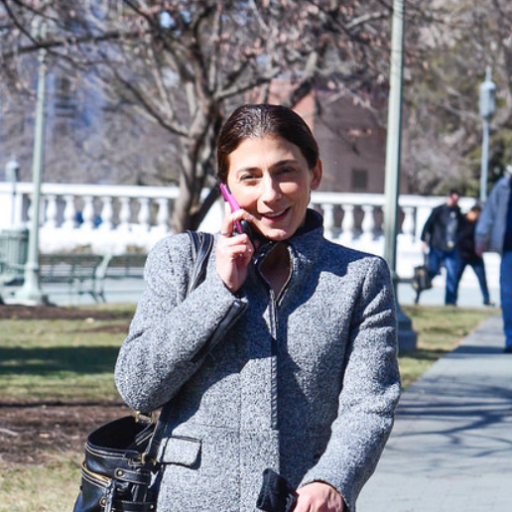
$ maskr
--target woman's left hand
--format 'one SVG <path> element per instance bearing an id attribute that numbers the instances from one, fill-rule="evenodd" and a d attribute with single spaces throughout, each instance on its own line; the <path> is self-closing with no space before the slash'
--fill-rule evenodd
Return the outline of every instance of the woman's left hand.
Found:
<path id="1" fill-rule="evenodd" d="M 302 487 L 297 490 L 298 496 L 298 500 L 294 512 L 341 512 L 345 511 L 343 497 L 331 486 L 322 482 L 313 482 Z"/>

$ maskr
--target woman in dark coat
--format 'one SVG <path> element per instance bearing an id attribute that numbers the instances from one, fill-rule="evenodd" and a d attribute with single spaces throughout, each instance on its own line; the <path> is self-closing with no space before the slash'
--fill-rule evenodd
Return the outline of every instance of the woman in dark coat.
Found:
<path id="1" fill-rule="evenodd" d="M 245 105 L 236 110 L 224 125 L 218 141 L 218 179 L 229 186 L 242 210 L 227 212 L 210 258 L 205 281 L 186 297 L 186 290 L 193 264 L 190 237 L 176 234 L 161 241 L 149 255 L 145 273 L 147 285 L 116 364 L 116 384 L 127 404 L 136 409 L 152 410 L 171 400 L 173 412 L 161 453 L 164 468 L 158 501 L 158 512 L 254 512 L 264 469 L 271 467 L 299 491 L 295 512 L 353 512 L 359 491 L 373 472 L 391 430 L 400 387 L 397 357 L 395 304 L 388 266 L 382 259 L 325 240 L 321 216 L 309 208 L 310 192 L 319 186 L 323 170 L 316 141 L 301 117 L 287 108 L 269 105 Z M 253 236 L 233 233 L 234 223 L 244 219 L 252 226 Z"/>

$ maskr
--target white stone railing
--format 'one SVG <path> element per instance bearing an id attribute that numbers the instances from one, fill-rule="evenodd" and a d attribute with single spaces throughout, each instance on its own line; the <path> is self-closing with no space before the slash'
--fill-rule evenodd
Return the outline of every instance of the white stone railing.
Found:
<path id="1" fill-rule="evenodd" d="M 64 184 L 43 183 L 41 187 L 40 236 L 40 251 L 45 252 L 70 251 L 82 246 L 98 253 L 121 253 L 133 246 L 148 251 L 160 238 L 170 233 L 169 222 L 174 202 L 179 193 L 176 187 L 152 187 Z M 310 205 L 323 213 L 326 236 L 336 242 L 371 253 L 383 255 L 383 210 L 385 199 L 382 194 L 360 194 L 313 192 Z M 420 235 L 424 224 L 432 208 L 443 202 L 445 197 L 430 197 L 403 195 L 399 197 L 400 212 L 397 242 L 397 272 L 402 277 L 411 277 L 414 266 L 422 262 Z M 9 183 L 0 183 L 0 230 L 14 226 L 27 225 L 30 214 L 31 183 L 17 183 L 15 187 Z M 220 199 L 212 208 L 201 226 L 202 231 L 216 232 L 220 225 L 223 206 Z M 497 277 L 498 256 L 487 254 L 489 280 Z M 476 200 L 462 197 L 460 204 L 463 211 L 467 211 Z"/>

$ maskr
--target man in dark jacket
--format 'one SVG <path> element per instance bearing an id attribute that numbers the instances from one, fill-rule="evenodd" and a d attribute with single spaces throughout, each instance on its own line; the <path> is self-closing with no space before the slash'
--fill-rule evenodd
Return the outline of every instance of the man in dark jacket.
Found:
<path id="1" fill-rule="evenodd" d="M 429 249 L 428 258 L 429 273 L 432 278 L 440 273 L 441 265 L 444 263 L 446 270 L 445 304 L 450 305 L 456 305 L 457 301 L 458 274 L 457 270 L 458 266 L 457 246 L 456 247 L 460 225 L 462 220 L 462 215 L 458 203 L 460 196 L 459 190 L 451 189 L 448 194 L 446 199 L 446 203 L 433 209 L 423 229 L 421 237 L 424 250 Z"/>

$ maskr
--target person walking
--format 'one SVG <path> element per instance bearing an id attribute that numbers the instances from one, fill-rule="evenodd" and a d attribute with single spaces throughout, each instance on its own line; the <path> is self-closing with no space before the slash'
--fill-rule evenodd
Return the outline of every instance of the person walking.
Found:
<path id="1" fill-rule="evenodd" d="M 398 367 L 395 299 L 388 266 L 382 258 L 350 249 L 324 239 L 322 215 L 308 208 L 311 191 L 318 188 L 323 173 L 318 146 L 308 126 L 298 114 L 280 105 L 245 105 L 235 110 L 223 126 L 217 143 L 218 180 L 228 187 L 241 209 L 226 214 L 211 254 L 204 281 L 187 296 L 186 291 L 193 265 L 190 237 L 183 233 L 164 238 L 149 254 L 145 271 L 146 287 L 118 357 L 115 373 L 117 386 L 125 402 L 134 409 L 151 411 L 170 401 L 173 412 L 164 437 L 161 457 L 163 472 L 159 475 L 158 512 L 254 512 L 262 483 L 262 472 L 269 468 L 285 479 L 298 495 L 294 512 L 353 512 L 359 492 L 374 470 L 391 430 L 401 387 Z M 244 220 L 251 225 L 252 235 L 235 233 L 234 226 Z"/>
<path id="2" fill-rule="evenodd" d="M 505 353 L 512 353 L 512 203 L 511 199 L 512 177 L 512 165 L 507 165 L 506 174 L 494 185 L 484 206 L 475 230 L 475 253 L 482 256 L 485 251 L 497 252 L 501 255 L 500 276 L 500 295 L 505 337 Z"/>
<path id="3" fill-rule="evenodd" d="M 482 210 L 480 204 L 475 204 L 463 218 L 459 230 L 459 236 L 457 246 L 459 259 L 457 269 L 457 287 L 460 281 L 467 265 L 471 266 L 478 280 L 483 298 L 483 304 L 487 306 L 495 306 L 491 300 L 487 283 L 484 260 L 483 257 L 475 252 L 475 230 L 477 222 Z"/>
<path id="4" fill-rule="evenodd" d="M 462 216 L 458 203 L 461 193 L 456 189 L 450 189 L 447 195 L 445 204 L 436 207 L 432 211 L 424 226 L 421 234 L 422 250 L 428 253 L 428 269 L 431 279 L 440 274 L 441 267 L 444 263 L 446 270 L 445 305 L 457 305 L 457 290 L 458 286 L 457 273 L 459 257 L 458 256 L 457 243 Z"/>

